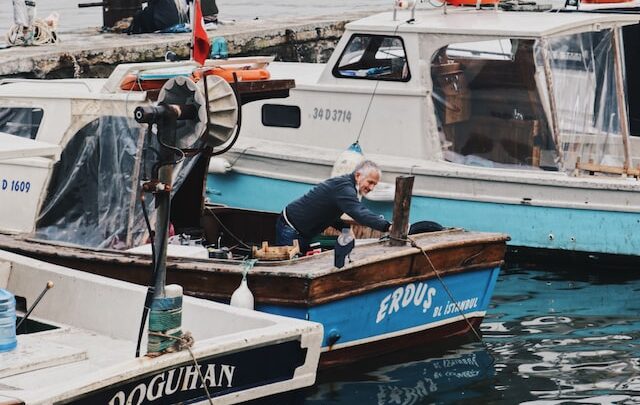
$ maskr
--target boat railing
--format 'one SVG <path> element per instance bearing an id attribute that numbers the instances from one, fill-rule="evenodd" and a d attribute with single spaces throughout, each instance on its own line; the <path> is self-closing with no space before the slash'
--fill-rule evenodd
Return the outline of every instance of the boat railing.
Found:
<path id="1" fill-rule="evenodd" d="M 59 84 L 80 85 L 86 87 L 89 92 L 92 92 L 93 90 L 89 84 L 82 80 L 74 79 L 59 79 L 54 82 L 50 82 L 40 79 L 10 78 L 12 79 L 0 79 L 0 86 L 9 84 L 20 83 L 33 83 L 44 84 L 42 83 L 53 84 L 51 83 Z"/>

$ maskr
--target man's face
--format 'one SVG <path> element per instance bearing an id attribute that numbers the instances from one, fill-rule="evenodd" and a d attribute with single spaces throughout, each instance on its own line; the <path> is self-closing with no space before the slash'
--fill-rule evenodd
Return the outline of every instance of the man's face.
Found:
<path id="1" fill-rule="evenodd" d="M 365 175 L 360 174 L 362 173 L 356 172 L 355 175 L 356 185 L 359 193 L 364 196 L 374 189 L 378 182 L 379 182 L 380 178 L 379 174 L 377 170 L 371 170 Z"/>

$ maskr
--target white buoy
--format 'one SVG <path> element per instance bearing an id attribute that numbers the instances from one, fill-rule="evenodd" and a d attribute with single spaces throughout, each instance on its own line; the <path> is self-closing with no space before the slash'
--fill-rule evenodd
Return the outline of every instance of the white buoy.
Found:
<path id="1" fill-rule="evenodd" d="M 249 270 L 253 267 L 257 260 L 252 259 L 250 260 L 245 260 L 242 264 L 243 268 L 243 272 L 242 280 L 239 287 L 234 291 L 231 297 L 230 305 L 232 306 L 249 309 L 254 309 L 254 297 L 250 290 L 248 286 L 247 279 L 247 274 Z"/>
<path id="2" fill-rule="evenodd" d="M 239 287 L 234 291 L 231 297 L 230 305 L 236 307 L 250 309 L 254 309 L 254 298 L 248 286 L 247 281 L 244 276 Z"/>
<path id="3" fill-rule="evenodd" d="M 231 170 L 231 163 L 227 159 L 220 157 L 212 157 L 210 160 L 208 170 L 209 173 L 220 174 L 224 174 Z"/>
<path id="4" fill-rule="evenodd" d="M 335 177 L 353 172 L 356 166 L 365 159 L 360 145 L 357 142 L 352 144 L 344 151 L 340 154 L 333 166 L 331 173 L 331 177 Z"/>

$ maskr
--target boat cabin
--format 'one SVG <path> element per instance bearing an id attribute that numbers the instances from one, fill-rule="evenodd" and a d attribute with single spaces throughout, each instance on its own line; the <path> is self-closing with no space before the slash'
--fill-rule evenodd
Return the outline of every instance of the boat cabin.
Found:
<path id="1" fill-rule="evenodd" d="M 0 218 L 0 233 L 30 235 L 36 239 L 100 249 L 109 248 L 124 250 L 149 243 L 149 236 L 142 211 L 140 186 L 149 176 L 158 159 L 157 153 L 159 146 L 148 133 L 148 127 L 134 121 L 134 108 L 155 104 L 161 87 L 169 78 L 183 75 L 193 77 L 202 70 L 193 61 L 119 65 L 108 79 L 78 79 L 44 80 L 8 79 L 0 81 L 0 191 L 4 213 Z M 198 230 L 197 238 L 204 237 L 199 218 L 204 210 L 204 182 L 209 156 L 188 156 L 174 171 L 173 211 L 172 218 L 176 234 Z M 233 84 L 240 104 L 264 98 L 287 97 L 294 80 L 269 80 L 263 75 L 262 80 L 242 81 Z M 228 73 L 240 68 L 246 74 L 253 72 L 262 73 L 273 57 L 251 57 L 212 62 L 205 67 Z M 178 123 L 178 132 L 194 131 L 192 122 Z M 147 193 L 144 205 L 150 212 L 154 210 L 153 195 Z M 255 237 L 273 242 L 273 231 Z M 225 113 L 232 108 L 216 106 L 218 112 Z M 275 224 L 274 216 L 265 214 L 266 221 Z M 237 99 L 231 92 L 217 97 Z M 221 235 L 215 235 L 211 239 L 216 242 Z M 236 128 L 235 120 L 228 129 Z"/>
<path id="2" fill-rule="evenodd" d="M 396 165 L 394 158 L 402 158 L 411 165 L 424 166 L 424 160 L 466 166 L 556 172 L 573 175 L 600 173 L 640 176 L 640 128 L 633 124 L 629 129 L 628 104 L 627 78 L 632 76 L 624 62 L 625 28 L 638 26 L 639 15 L 619 14 L 515 12 L 450 8 L 444 13 L 441 9 L 416 10 L 414 20 L 409 20 L 410 13 L 382 13 L 350 23 L 329 61 L 325 65 L 276 63 L 271 66 L 272 77 L 295 76 L 297 85 L 290 98 L 277 103 L 269 101 L 251 106 L 247 113 L 262 117 L 262 122 L 253 122 L 243 128 L 244 142 L 238 148 L 250 146 L 267 150 L 269 143 L 293 141 L 304 147 L 317 148 L 314 155 L 323 158 L 322 149 L 342 150 L 356 139 L 368 155 L 385 164 Z"/>

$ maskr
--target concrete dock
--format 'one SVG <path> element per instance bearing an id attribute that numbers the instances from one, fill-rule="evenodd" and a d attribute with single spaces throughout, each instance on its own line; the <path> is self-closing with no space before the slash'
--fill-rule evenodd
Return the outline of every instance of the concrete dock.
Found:
<path id="1" fill-rule="evenodd" d="M 27 77 L 34 78 L 83 76 L 84 77 L 99 77 L 107 75 L 113 65 L 128 62 L 137 62 L 162 60 L 167 51 L 173 51 L 181 58 L 188 58 L 191 34 L 150 34 L 130 35 L 118 33 L 105 33 L 96 28 L 59 34 L 59 41 L 55 44 L 23 47 L 16 46 L 0 50 L 0 77 Z M 282 53 L 278 58 L 317 62 L 324 61 L 343 32 L 346 23 L 377 11 L 378 10 L 354 12 L 337 16 L 324 16 L 302 17 L 273 20 L 250 20 L 218 25 L 217 29 L 207 31 L 210 38 L 221 36 L 227 40 L 230 56 L 243 55 L 264 55 Z"/>

